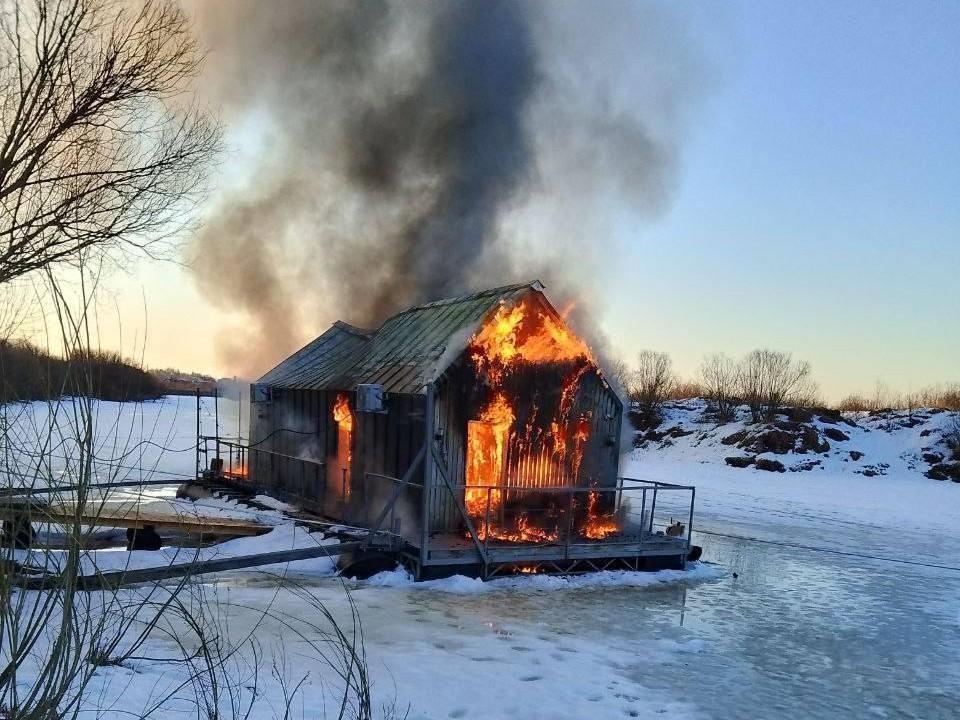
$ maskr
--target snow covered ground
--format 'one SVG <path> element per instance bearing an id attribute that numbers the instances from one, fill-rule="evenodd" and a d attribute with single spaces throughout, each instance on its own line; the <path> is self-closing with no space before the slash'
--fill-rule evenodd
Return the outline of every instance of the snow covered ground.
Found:
<path id="1" fill-rule="evenodd" d="M 697 485 L 697 523 L 705 526 L 717 521 L 768 536 L 805 542 L 813 541 L 839 548 L 862 546 L 866 534 L 873 546 L 892 551 L 902 548 L 904 533 L 915 543 L 931 536 L 951 542 L 960 529 L 960 484 L 933 480 L 923 475 L 929 466 L 922 459 L 925 449 L 936 448 L 944 428 L 953 424 L 958 413 L 937 413 L 909 428 L 885 418 L 859 417 L 857 426 L 824 423 L 815 419 L 809 424 L 821 430 L 834 427 L 850 438 L 842 441 L 828 440 L 832 447 L 825 453 L 762 453 L 757 456 L 782 461 L 788 468 L 819 461 L 812 469 L 781 473 L 728 466 L 724 457 L 744 454 L 737 447 L 723 444 L 721 440 L 748 428 L 743 420 L 720 425 L 704 422 L 702 401 L 692 401 L 669 407 L 660 430 L 676 426 L 692 433 L 649 444 L 624 456 L 620 471 L 625 477 Z M 864 467 L 878 467 L 883 474 L 863 475 Z M 854 527 L 854 538 L 846 538 L 846 527 Z M 864 455 L 857 460 L 851 459 L 850 451 Z"/>
<path id="2" fill-rule="evenodd" d="M 688 573 L 606 573 L 575 579 L 524 577 L 481 583 L 463 578 L 415 585 L 400 570 L 346 584 L 331 575 L 333 565 L 325 559 L 290 567 L 210 576 L 202 586 L 205 607 L 216 607 L 226 639 L 237 644 L 252 634 L 261 648 L 261 672 L 252 717 L 283 717 L 283 685 L 272 672 L 272 658 L 286 658 L 279 672 L 291 686 L 304 679 L 291 709 L 298 718 L 336 717 L 334 672 L 315 650 L 325 621 L 317 609 L 323 606 L 348 629 L 355 609 L 360 619 L 377 716 L 430 720 L 445 718 L 817 718 L 953 718 L 960 700 L 960 485 L 926 479 L 872 432 L 858 439 L 857 447 L 889 465 L 886 476 L 864 477 L 838 456 L 822 470 L 776 473 L 726 467 L 722 454 L 730 448 L 693 435 L 676 438 L 672 446 L 634 451 L 623 458 L 624 475 L 697 486 L 696 542 L 705 546 L 704 561 Z M 145 659 L 99 668 L 95 701 L 111 718 L 135 713 L 183 680 L 182 669 Z M 316 542 L 315 536 L 282 524 L 266 536 L 233 541 L 205 552 L 224 554 L 294 547 Z M 154 715 L 167 718 L 196 717 L 197 709 L 180 692 Z M 158 636 L 138 654 L 161 658 L 172 650 L 169 640 Z M 196 419 L 185 413 L 178 416 L 170 437 L 187 438 Z M 154 458 L 157 470 L 182 471 L 182 455 Z M 97 565 L 127 562 L 122 551 L 97 551 Z M 237 673 L 249 679 L 251 657 L 241 653 Z M 130 563 L 152 562 L 156 554 L 132 553 Z M 280 518 L 279 509 L 258 512 L 264 520 Z"/>
<path id="3" fill-rule="evenodd" d="M 156 401 L 122 402 L 94 401 L 91 406 L 94 456 L 93 473 L 97 482 L 170 480 L 176 482 L 195 477 L 197 420 L 196 398 L 189 396 L 168 396 Z M 4 485 L 41 485 L 50 474 L 63 484 L 68 484 L 76 477 L 77 438 L 83 437 L 86 419 L 79 400 L 66 398 L 57 402 L 14 403 L 3 406 L 7 445 L 17 459 L 14 472 L 4 473 Z M 237 402 L 219 400 L 219 413 L 214 410 L 213 398 L 202 398 L 200 411 L 203 433 L 213 434 L 215 427 L 214 418 L 219 415 L 221 434 L 237 435 Z M 176 485 L 157 489 L 144 488 L 140 492 L 152 497 L 173 497 Z"/>

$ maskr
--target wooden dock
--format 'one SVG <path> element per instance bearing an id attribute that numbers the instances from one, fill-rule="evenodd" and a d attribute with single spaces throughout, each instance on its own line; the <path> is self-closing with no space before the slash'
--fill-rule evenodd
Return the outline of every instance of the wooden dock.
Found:
<path id="1" fill-rule="evenodd" d="M 26 518 L 31 522 L 58 525 L 79 525 L 93 527 L 125 528 L 142 529 L 151 525 L 155 530 L 202 536 L 256 536 L 270 531 L 272 526 L 251 520 L 188 512 L 178 512 L 163 501 L 139 502 L 134 501 L 101 503 L 89 502 L 82 508 L 68 502 L 43 502 L 32 498 L 8 497 L 0 500 L 0 520 L 9 521 Z"/>
<path id="2" fill-rule="evenodd" d="M 89 591 L 113 589 L 143 583 L 155 583 L 177 578 L 190 577 L 233 570 L 248 569 L 309 559 L 324 558 L 333 558 L 342 553 L 358 549 L 363 543 L 354 542 L 324 545 L 202 561 L 180 563 L 140 569 L 129 569 L 84 575 L 75 578 L 79 590 Z M 46 575 L 18 578 L 16 584 L 21 587 L 38 590 L 62 587 L 63 580 L 58 575 Z"/>

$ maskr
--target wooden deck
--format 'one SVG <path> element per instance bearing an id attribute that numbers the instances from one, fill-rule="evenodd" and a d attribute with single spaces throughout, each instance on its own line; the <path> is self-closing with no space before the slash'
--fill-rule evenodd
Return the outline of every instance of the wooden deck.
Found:
<path id="1" fill-rule="evenodd" d="M 77 523 L 91 527 L 132 528 L 139 529 L 151 525 L 158 531 L 172 531 L 185 534 L 204 536 L 256 536 L 270 531 L 272 526 L 246 519 L 179 512 L 164 501 L 155 501 L 144 503 L 128 502 L 88 503 L 80 512 L 75 504 L 59 502 L 49 503 L 27 498 L 4 498 L 0 505 L 0 520 L 13 520 L 19 517 L 27 516 L 31 522 L 63 525 Z"/>

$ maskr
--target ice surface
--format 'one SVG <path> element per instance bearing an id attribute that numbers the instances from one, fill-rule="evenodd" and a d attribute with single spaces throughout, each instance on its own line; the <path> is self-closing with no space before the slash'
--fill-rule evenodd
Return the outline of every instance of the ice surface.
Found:
<path id="1" fill-rule="evenodd" d="M 340 582 L 326 559 L 287 568 L 217 575 L 202 584 L 209 602 L 228 614 L 225 635 L 236 642 L 252 632 L 268 655 L 281 649 L 290 660 L 286 672 L 304 683 L 291 712 L 294 717 L 332 717 L 333 675 L 305 641 L 318 614 L 291 586 L 303 588 L 345 624 L 354 606 L 360 615 L 378 716 L 387 704 L 412 719 L 724 718 L 955 718 L 960 699 L 960 571 L 874 560 L 876 554 L 947 566 L 960 564 L 960 486 L 923 479 L 903 456 L 915 441 L 873 429 L 850 446 L 890 460 L 888 475 L 869 478 L 854 474 L 839 456 L 822 471 L 774 474 L 722 466 L 722 446 L 688 435 L 662 451 L 645 451 L 624 457 L 625 475 L 697 485 L 696 543 L 704 545 L 704 560 L 687 573 L 607 573 L 569 578 L 538 576 L 500 579 L 486 584 L 462 577 L 416 585 L 401 571 L 385 572 L 365 582 Z M 168 664 L 131 661 L 98 670 L 95 700 L 105 717 L 126 717 L 185 680 L 182 671 Z M 303 529 L 281 524 L 267 535 L 228 542 L 209 551 L 226 554 L 304 546 L 317 540 Z M 253 718 L 282 716 L 282 692 L 264 660 Z M 95 552 L 96 564 L 105 568 L 156 561 L 157 553 Z M 182 698 L 165 703 L 156 718 L 196 718 L 196 709 Z M 183 454 L 153 456 L 157 469 L 183 469 Z M 162 431 L 185 439 L 194 420 L 187 414 Z M 144 657 L 163 657 L 170 647 L 159 637 L 140 652 Z M 856 553 L 850 556 L 808 550 L 797 544 Z"/>
<path id="2" fill-rule="evenodd" d="M 366 580 L 362 584 L 381 587 L 401 587 L 419 590 L 429 590 L 455 594 L 470 594 L 489 593 L 507 589 L 518 592 L 571 591 L 591 588 L 618 587 L 646 588 L 666 583 L 706 581 L 721 578 L 727 573 L 723 568 L 705 563 L 690 563 L 687 570 L 663 570 L 655 572 L 605 571 L 577 575 L 563 576 L 536 574 L 513 576 L 484 581 L 459 575 L 433 581 L 415 582 L 410 574 L 401 567 L 391 571 L 384 571 Z"/>

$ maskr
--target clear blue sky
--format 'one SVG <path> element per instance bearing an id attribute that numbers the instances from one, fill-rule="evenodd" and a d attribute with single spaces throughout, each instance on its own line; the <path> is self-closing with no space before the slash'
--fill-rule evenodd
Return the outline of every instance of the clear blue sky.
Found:
<path id="1" fill-rule="evenodd" d="M 653 225 L 625 220 L 621 229 L 635 262 L 618 265 L 621 283 L 607 291 L 612 312 L 605 322 L 611 336 L 630 328 L 627 353 L 646 345 L 669 351 L 682 371 L 692 374 L 704 351 L 740 353 L 760 344 L 784 349 L 810 360 L 828 397 L 856 390 L 870 392 L 878 379 L 902 391 L 960 377 L 960 8 L 958 2 L 803 2 L 722 3 L 696 24 L 714 73 L 712 93 L 695 119 L 685 151 L 679 191 L 667 218 Z M 634 317 L 633 305 L 613 301 L 627 286 L 642 299 L 643 312 Z M 633 272 L 643 281 L 630 283 Z"/>
<path id="2" fill-rule="evenodd" d="M 601 323 L 625 359 L 643 347 L 669 351 L 681 373 L 692 375 L 705 352 L 723 351 L 735 355 L 761 345 L 786 350 L 811 362 L 824 393 L 833 400 L 850 391 L 870 392 L 878 380 L 903 391 L 960 377 L 960 2 L 759 2 L 680 5 L 675 12 L 690 23 L 691 42 L 705 57 L 704 96 L 687 130 L 677 191 L 668 213 L 654 222 L 623 213 L 616 230 L 629 255 L 604 270 Z M 131 296 L 124 337 L 143 319 L 141 292 L 146 294 L 150 330 L 146 357 L 151 366 L 174 365 L 225 374 L 208 339 L 225 316 L 199 298 L 188 275 L 176 267 L 144 264 L 138 274 L 120 282 L 119 294 Z M 222 174 L 229 179 L 244 162 L 241 157 L 225 163 Z"/>

